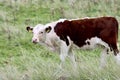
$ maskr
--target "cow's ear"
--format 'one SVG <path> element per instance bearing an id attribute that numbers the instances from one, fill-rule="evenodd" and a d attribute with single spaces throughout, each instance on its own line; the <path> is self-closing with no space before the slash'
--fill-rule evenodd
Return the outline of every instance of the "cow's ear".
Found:
<path id="1" fill-rule="evenodd" d="M 45 30 L 45 32 L 49 33 L 51 30 L 52 29 L 50 25 L 49 28 L 48 26 Z"/>
<path id="2" fill-rule="evenodd" d="M 28 26 L 27 28 L 26 26 L 26 30 L 29 32 L 32 32 L 33 30 L 33 28 Z"/>

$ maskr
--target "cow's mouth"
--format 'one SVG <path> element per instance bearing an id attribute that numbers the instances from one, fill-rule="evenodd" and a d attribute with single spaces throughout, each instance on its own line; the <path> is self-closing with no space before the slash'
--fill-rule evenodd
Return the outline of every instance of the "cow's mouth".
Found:
<path id="1" fill-rule="evenodd" d="M 34 44 L 37 44 L 39 42 L 33 41 Z"/>

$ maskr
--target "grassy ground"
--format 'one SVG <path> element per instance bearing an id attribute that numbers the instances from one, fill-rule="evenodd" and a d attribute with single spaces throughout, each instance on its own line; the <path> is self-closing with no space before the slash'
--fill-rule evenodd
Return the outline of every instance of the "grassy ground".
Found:
<path id="1" fill-rule="evenodd" d="M 41 23 L 45 24 L 45 23 L 57 20 L 60 18 L 80 18 L 88 16 L 88 17 L 109 16 L 113 16 L 117 18 L 119 22 L 120 20 L 120 1 L 118 0 L 73 0 L 73 2 L 71 2 L 72 0 L 41 0 L 0 0 L 0 80 L 119 80 L 120 78 L 120 71 L 119 66 L 115 64 L 114 60 L 110 55 L 110 58 L 108 58 L 108 62 L 105 69 L 99 70 L 99 65 L 100 53 L 101 49 L 96 49 L 91 51 L 77 50 L 76 49 L 75 53 L 77 60 L 78 69 L 78 73 L 75 73 L 72 69 L 70 64 L 69 59 L 67 59 L 65 68 L 64 70 L 60 70 L 59 65 L 60 61 L 59 59 L 59 55 L 50 51 L 48 51 L 45 47 L 31 43 L 32 34 L 27 32 L 25 28 L 29 25 L 33 26 L 39 23 Z"/>

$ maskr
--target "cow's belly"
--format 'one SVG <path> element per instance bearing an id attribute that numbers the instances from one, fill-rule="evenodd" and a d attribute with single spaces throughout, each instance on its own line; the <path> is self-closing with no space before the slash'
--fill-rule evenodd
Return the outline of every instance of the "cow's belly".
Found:
<path id="1" fill-rule="evenodd" d="M 78 48 L 83 49 L 93 49 L 97 47 L 99 46 L 97 45 L 101 45 L 107 48 L 109 48 L 108 44 L 99 38 L 97 37 L 93 37 L 90 39 L 85 40 L 85 44 L 82 46 Z"/>
<path id="2" fill-rule="evenodd" d="M 93 49 L 97 47 L 97 44 L 91 45 L 85 44 L 87 45 L 83 45 L 83 46 L 79 48 L 81 49 L 85 49 L 89 50 Z"/>

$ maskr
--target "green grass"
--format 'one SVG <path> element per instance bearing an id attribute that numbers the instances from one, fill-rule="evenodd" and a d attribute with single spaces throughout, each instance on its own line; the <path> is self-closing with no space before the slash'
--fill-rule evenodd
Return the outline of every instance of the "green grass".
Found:
<path id="1" fill-rule="evenodd" d="M 61 70 L 59 66 L 60 61 L 59 56 L 58 54 L 47 50 L 48 49 L 44 47 L 39 45 L 34 45 L 31 41 L 32 35 L 33 34 L 26 31 L 26 27 L 29 25 L 34 26 L 39 23 L 41 23 L 45 24 L 49 22 L 57 20 L 61 18 L 69 18 L 67 19 L 76 18 L 90 17 L 107 16 L 113 16 L 117 18 L 119 22 L 120 20 L 120 1 L 118 0 L 83 0 L 76 0 L 73 4 L 69 2 L 71 0 L 44 0 L 46 1 L 40 0 L 25 0 L 20 0 L 22 1 L 16 0 L 5 0 L 1 0 L 0 3 L 0 80 L 119 80 L 120 78 L 120 70 L 119 68 L 120 66 L 116 65 L 114 60 L 110 54 L 110 58 L 108 58 L 108 62 L 105 68 L 101 70 L 99 68 L 99 62 L 101 49 L 97 48 L 97 49 L 91 51 L 79 50 L 75 50 L 76 59 L 78 67 L 77 73 L 73 71 L 70 63 L 68 58 L 66 64 L 64 68 L 64 70 Z"/>

